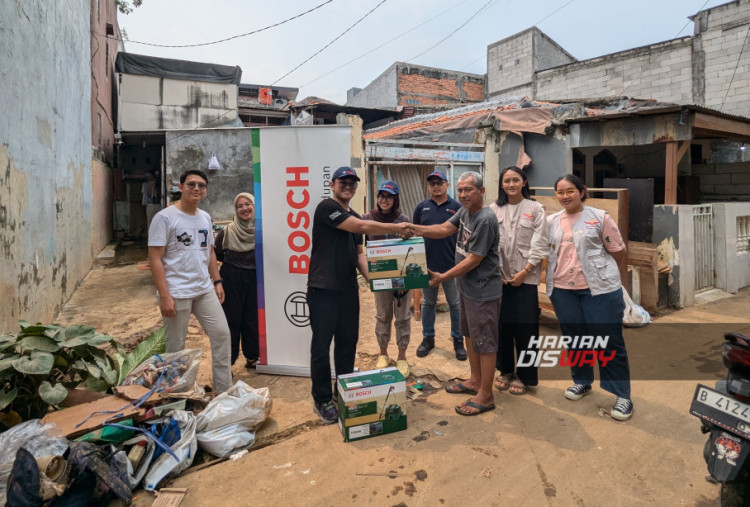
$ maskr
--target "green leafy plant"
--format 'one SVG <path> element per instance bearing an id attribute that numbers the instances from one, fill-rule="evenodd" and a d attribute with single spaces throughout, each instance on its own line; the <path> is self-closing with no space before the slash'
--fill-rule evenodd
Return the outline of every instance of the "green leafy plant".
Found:
<path id="1" fill-rule="evenodd" d="M 163 326 L 141 342 L 130 352 L 126 353 L 120 345 L 116 344 L 117 351 L 112 356 L 117 365 L 118 373 L 117 385 L 120 385 L 128 374 L 134 369 L 146 360 L 157 354 L 161 354 L 166 351 L 165 334 Z"/>
<path id="2" fill-rule="evenodd" d="M 97 332 L 93 327 L 77 325 L 66 327 L 58 325 L 31 324 L 20 320 L 20 332 L 13 336 L 0 336 L 0 412 L 10 415 L 17 414 L 23 420 L 43 417 L 51 407 L 58 407 L 68 395 L 68 391 L 84 383 L 88 388 L 98 391 L 106 391 L 117 384 L 120 372 L 118 361 L 100 346 L 108 344 L 119 352 L 121 346 L 110 336 Z"/>

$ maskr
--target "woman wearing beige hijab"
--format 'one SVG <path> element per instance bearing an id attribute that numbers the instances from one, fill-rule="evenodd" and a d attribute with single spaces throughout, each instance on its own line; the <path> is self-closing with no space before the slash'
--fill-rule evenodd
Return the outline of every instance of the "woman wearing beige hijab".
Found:
<path id="1" fill-rule="evenodd" d="M 254 196 L 244 191 L 236 196 L 234 201 L 235 211 L 233 222 L 218 233 L 215 242 L 216 258 L 223 263 L 220 272 L 226 298 L 222 305 L 229 325 L 231 337 L 231 361 L 233 365 L 239 356 L 240 344 L 245 358 L 247 368 L 254 368 L 259 358 L 259 344 L 255 253 Z"/>

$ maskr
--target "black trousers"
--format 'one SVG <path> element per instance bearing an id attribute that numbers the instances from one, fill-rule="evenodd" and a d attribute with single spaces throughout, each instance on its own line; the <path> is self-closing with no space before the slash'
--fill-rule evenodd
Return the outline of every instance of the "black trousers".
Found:
<path id="1" fill-rule="evenodd" d="M 243 269 L 224 263 L 219 271 L 221 276 L 225 293 L 225 300 L 222 305 L 229 325 L 231 340 L 231 365 L 239 358 L 240 343 L 244 357 L 248 360 L 254 360 L 259 358 L 259 338 L 257 296 L 256 270 Z"/>
<path id="2" fill-rule="evenodd" d="M 525 367 L 516 367 L 518 357 L 522 351 L 527 350 L 532 336 L 538 335 L 539 320 L 538 294 L 536 285 L 526 284 L 516 287 L 509 284 L 504 284 L 499 326 L 499 343 L 496 367 L 503 374 L 516 374 L 521 381 L 528 386 L 538 386 L 538 368 L 533 366 Z"/>
<path id="3" fill-rule="evenodd" d="M 330 401 L 333 393 L 331 382 L 330 347 L 334 341 L 334 364 L 336 376 L 353 372 L 359 331 L 359 290 L 339 291 L 308 287 L 307 297 L 312 331 L 310 371 L 312 382 L 312 395 L 314 400 L 319 403 Z"/>

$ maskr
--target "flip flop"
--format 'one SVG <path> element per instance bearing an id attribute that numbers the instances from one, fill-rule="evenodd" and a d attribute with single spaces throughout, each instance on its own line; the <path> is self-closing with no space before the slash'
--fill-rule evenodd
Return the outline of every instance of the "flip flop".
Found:
<path id="1" fill-rule="evenodd" d="M 445 387 L 445 391 L 451 394 L 467 394 L 476 395 L 477 393 L 476 391 L 465 386 L 460 382 L 450 385 Z M 458 388 L 460 390 L 453 390 L 454 387 Z"/>
<path id="2" fill-rule="evenodd" d="M 496 389 L 503 391 L 508 390 L 512 381 L 514 377 L 512 374 L 505 374 L 507 375 L 502 375 L 496 379 L 495 384 Z"/>
<path id="3" fill-rule="evenodd" d="M 519 380 L 516 379 L 510 383 L 510 394 L 515 395 L 522 395 L 526 393 L 529 388 Z M 516 391 L 513 390 L 515 387 Z"/>
<path id="4" fill-rule="evenodd" d="M 495 409 L 495 404 L 493 403 L 489 405 L 481 405 L 470 400 L 467 400 L 463 406 L 465 407 L 467 406 L 478 410 L 478 412 L 472 413 L 466 412 L 463 410 L 461 405 L 455 407 L 455 411 L 460 415 L 467 416 L 475 416 Z"/>

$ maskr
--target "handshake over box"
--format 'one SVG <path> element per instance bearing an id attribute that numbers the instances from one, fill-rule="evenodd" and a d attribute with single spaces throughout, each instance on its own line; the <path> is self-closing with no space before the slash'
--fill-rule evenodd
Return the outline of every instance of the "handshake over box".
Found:
<path id="1" fill-rule="evenodd" d="M 393 239 L 377 241 L 368 241 L 366 247 L 370 285 L 372 291 L 404 290 L 428 287 L 430 278 L 427 269 L 424 240 L 421 236 L 408 239 Z"/>

